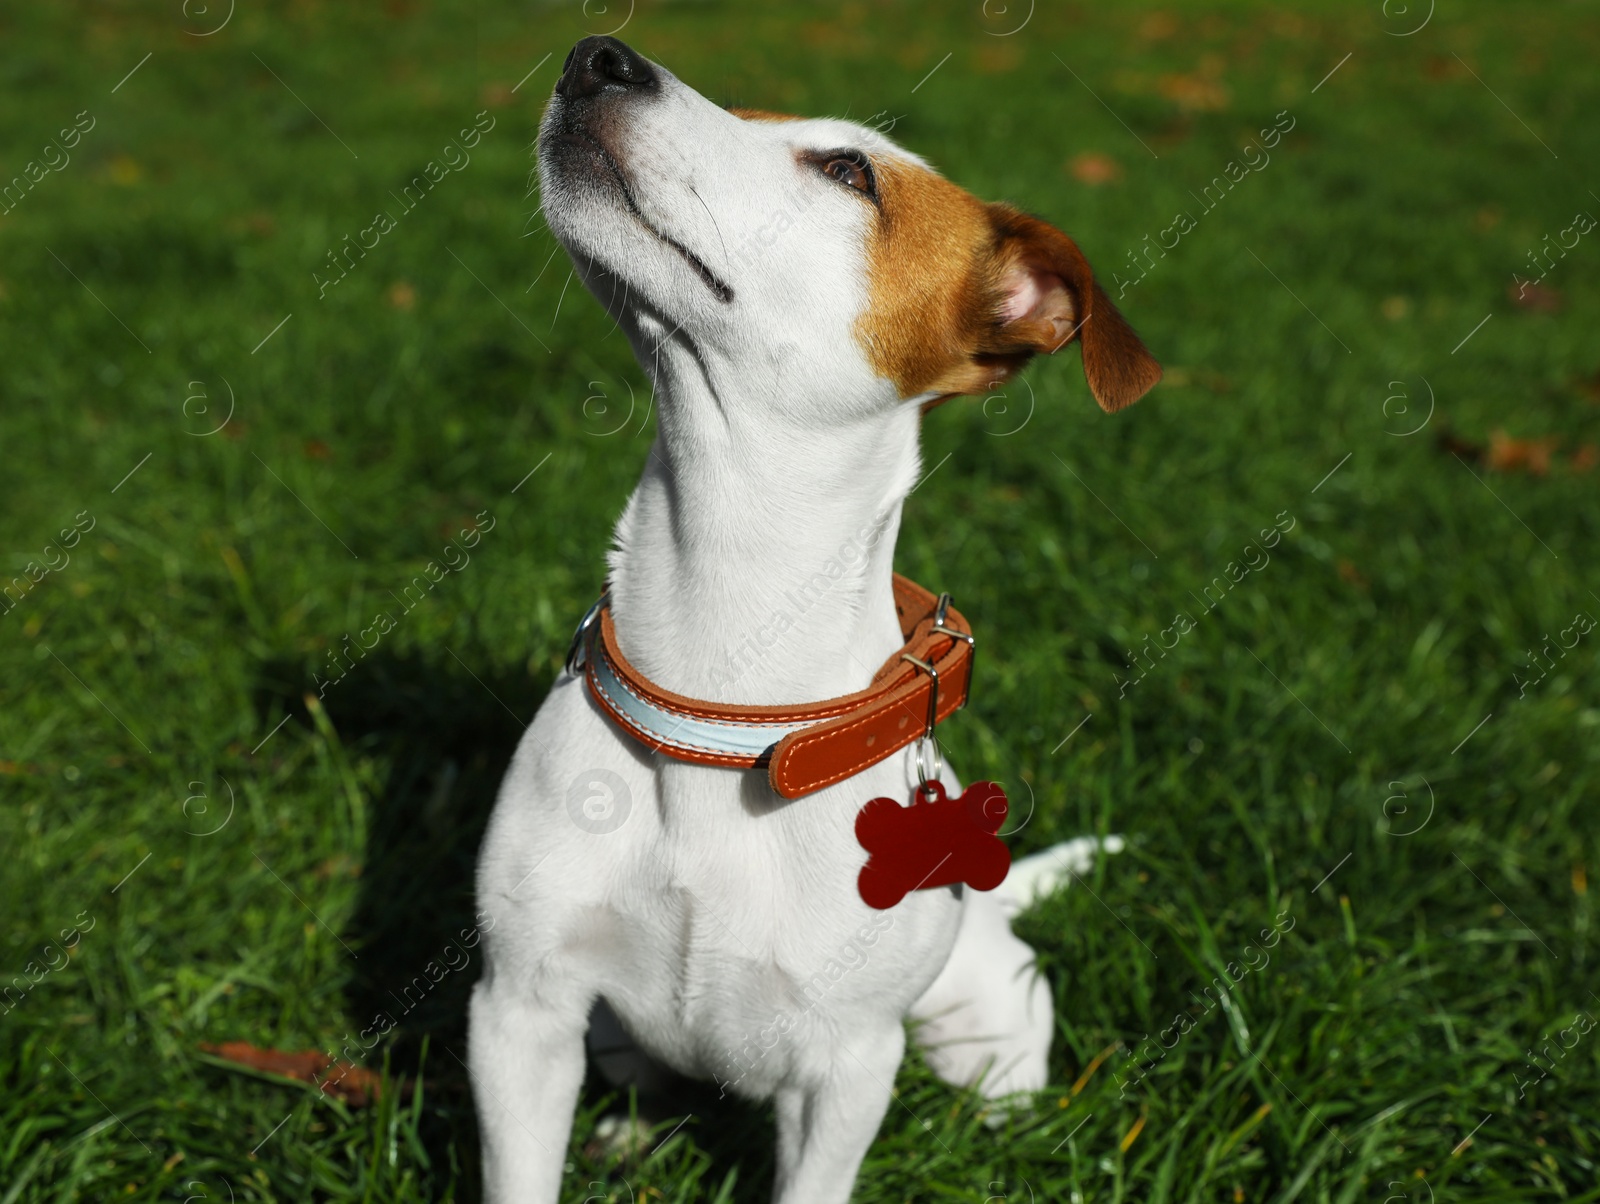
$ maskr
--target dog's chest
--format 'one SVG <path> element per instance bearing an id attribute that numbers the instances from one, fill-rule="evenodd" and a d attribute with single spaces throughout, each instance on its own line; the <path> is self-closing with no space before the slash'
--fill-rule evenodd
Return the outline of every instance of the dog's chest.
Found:
<path id="1" fill-rule="evenodd" d="M 736 1082 L 739 1091 L 758 1094 L 863 1025 L 903 1015 L 944 963 L 958 924 L 959 900 L 951 890 L 917 892 L 890 911 L 876 911 L 863 904 L 855 883 L 865 855 L 854 836 L 854 812 L 875 791 L 883 793 L 900 779 L 900 768 L 872 770 L 832 791 L 776 806 L 726 770 L 672 764 L 659 775 L 659 829 L 642 853 L 640 888 L 626 909 L 636 927 L 634 970 L 606 994 L 636 1039 L 678 1069 Z"/>

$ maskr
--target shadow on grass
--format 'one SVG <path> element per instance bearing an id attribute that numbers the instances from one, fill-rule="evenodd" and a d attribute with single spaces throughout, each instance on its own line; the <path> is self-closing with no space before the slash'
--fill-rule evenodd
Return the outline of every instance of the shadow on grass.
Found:
<path id="1" fill-rule="evenodd" d="M 481 948 L 476 941 L 474 886 L 476 856 L 502 779 L 523 731 L 553 682 L 493 668 L 481 657 L 462 663 L 449 654 L 398 657 L 377 649 L 328 692 L 324 705 L 346 751 L 388 764 L 388 778 L 369 803 L 367 847 L 359 867 L 358 903 L 349 929 L 361 937 L 361 956 L 352 963 L 347 1005 L 355 1030 L 393 1026 L 386 1042 L 366 1057 L 372 1066 L 385 1047 L 392 1077 L 409 1080 L 425 1074 L 425 1105 L 419 1133 L 441 1190 L 452 1179 L 462 1187 L 455 1199 L 479 1199 L 477 1124 L 465 1065 L 467 1003 L 481 971 Z M 652 1124 L 689 1116 L 693 1142 L 708 1160 L 701 1182 L 713 1186 L 737 1167 L 736 1201 L 765 1201 L 770 1197 L 772 1132 L 767 1111 L 719 1097 L 716 1087 L 669 1076 L 669 1086 L 637 1098 L 638 1115 Z M 303 698 L 317 689 L 300 666 L 269 665 L 256 701 L 263 714 L 284 710 L 311 727 Z M 629 1095 L 610 1086 L 590 1059 L 579 1113 L 627 1113 Z M 629 1159 L 617 1164 L 591 1141 L 566 1185 L 586 1170 L 605 1174 L 618 1188 L 630 1174 Z"/>

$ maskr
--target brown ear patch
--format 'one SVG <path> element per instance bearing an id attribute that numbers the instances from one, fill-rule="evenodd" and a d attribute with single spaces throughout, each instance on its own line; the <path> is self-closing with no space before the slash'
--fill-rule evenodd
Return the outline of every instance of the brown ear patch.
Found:
<path id="1" fill-rule="evenodd" d="M 867 242 L 869 302 L 857 325 L 857 334 L 875 371 L 896 383 L 900 395 L 981 393 L 997 387 L 1039 353 L 1051 353 L 1075 339 L 1082 345 L 1085 376 L 1098 403 L 1109 412 L 1133 403 L 1160 379 L 1161 369 L 1097 283 L 1082 253 L 1068 236 L 1047 223 L 1005 205 L 988 205 L 927 169 L 890 157 L 876 158 L 880 210 Z"/>
<path id="2" fill-rule="evenodd" d="M 1052 353 L 1075 339 L 1080 342 L 1086 380 L 1099 405 L 1109 413 L 1134 403 L 1161 379 L 1161 368 L 1094 278 L 1088 262 L 1072 239 L 1049 223 L 1001 203 L 989 206 L 997 238 L 992 276 L 999 294 L 999 324 L 990 330 L 994 350 L 1006 353 Z"/>
<path id="3" fill-rule="evenodd" d="M 735 107 L 725 110 L 732 115 L 746 121 L 777 122 L 801 121 L 805 119 L 799 116 L 752 108 Z"/>
<path id="4" fill-rule="evenodd" d="M 926 392 L 962 393 L 986 391 L 1000 377 L 973 357 L 989 321 L 986 264 L 994 233 L 984 203 L 926 168 L 887 156 L 873 158 L 878 187 L 878 212 L 867 239 L 868 304 L 857 324 L 857 334 L 875 371 L 894 382 L 903 398 Z"/>

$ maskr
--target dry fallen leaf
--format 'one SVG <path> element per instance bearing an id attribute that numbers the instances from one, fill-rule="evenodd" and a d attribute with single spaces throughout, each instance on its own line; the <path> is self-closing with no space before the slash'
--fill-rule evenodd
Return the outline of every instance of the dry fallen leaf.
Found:
<path id="1" fill-rule="evenodd" d="M 1573 387 L 1594 403 L 1600 404 L 1600 370 L 1587 377 L 1581 378 L 1573 382 Z"/>
<path id="2" fill-rule="evenodd" d="M 1486 458 L 1487 467 L 1494 471 L 1510 471 L 1523 466 L 1533 475 L 1543 476 L 1548 474 L 1551 456 L 1560 443 L 1560 437 L 1529 439 L 1519 439 L 1509 436 L 1504 430 L 1491 431 Z"/>
<path id="3" fill-rule="evenodd" d="M 320 880 L 325 881 L 338 877 L 359 878 L 363 870 L 362 864 L 341 853 L 327 859 L 316 867 L 313 872 L 314 876 Z"/>
<path id="4" fill-rule="evenodd" d="M 1564 307 L 1564 296 L 1558 289 L 1535 282 L 1521 285 L 1514 282 L 1508 286 L 1507 293 L 1512 303 L 1522 309 L 1538 313 L 1557 313 Z"/>
<path id="5" fill-rule="evenodd" d="M 1183 109 L 1193 111 L 1219 111 L 1226 108 L 1229 102 L 1228 89 L 1216 80 L 1198 73 L 1190 74 L 1168 74 L 1159 78 L 1158 89 L 1162 95 L 1178 104 Z"/>
<path id="6" fill-rule="evenodd" d="M 202 1043 L 200 1049 L 222 1059 L 259 1072 L 317 1086 L 322 1092 L 353 1106 L 365 1106 L 379 1096 L 382 1078 L 372 1071 L 336 1060 L 318 1051 L 290 1052 L 257 1047 L 247 1042 L 237 1041 L 218 1044 Z"/>
<path id="7" fill-rule="evenodd" d="M 1015 70 L 1023 61 L 1022 49 L 1013 41 L 1003 40 L 999 42 L 980 46 L 974 58 L 974 63 L 978 71 L 983 74 L 1004 74 Z"/>
<path id="8" fill-rule="evenodd" d="M 469 512 L 461 512 L 454 519 L 440 522 L 436 529 L 440 537 L 447 541 L 454 540 L 462 536 L 464 532 L 480 530 L 483 525 L 478 516 L 474 515 Z"/>
<path id="9" fill-rule="evenodd" d="M 256 211 L 251 213 L 236 215 L 225 220 L 225 227 L 229 233 L 238 234 L 250 233 L 258 237 L 271 237 L 276 231 L 276 223 L 272 214 L 264 211 Z"/>
<path id="10" fill-rule="evenodd" d="M 1340 578 L 1347 583 L 1363 590 L 1369 589 L 1369 579 L 1348 559 L 1340 558 L 1337 563 L 1337 571 Z"/>
<path id="11" fill-rule="evenodd" d="M 1098 152 L 1091 151 L 1081 153 L 1073 158 L 1068 165 L 1071 175 L 1079 181 L 1091 186 L 1099 186 L 1120 179 L 1123 174 L 1121 165 L 1109 156 Z"/>
<path id="12" fill-rule="evenodd" d="M 1165 11 L 1157 11 L 1145 15 L 1140 22 L 1138 33 L 1141 37 L 1154 41 L 1171 37 L 1179 31 L 1179 23 L 1172 13 Z"/>
<path id="13" fill-rule="evenodd" d="M 112 182 L 121 186 L 132 186 L 139 182 L 143 174 L 143 169 L 137 161 L 125 153 L 119 153 L 113 157 L 107 169 L 107 173 Z"/>
<path id="14" fill-rule="evenodd" d="M 1455 455 L 1465 461 L 1481 462 L 1486 451 L 1482 445 L 1463 439 L 1452 434 L 1447 430 L 1442 429 L 1435 435 L 1435 445 L 1442 453 Z"/>
<path id="15" fill-rule="evenodd" d="M 480 92 L 480 100 L 486 107 L 499 108 L 512 104 L 515 99 L 512 86 L 501 81 L 484 85 Z"/>

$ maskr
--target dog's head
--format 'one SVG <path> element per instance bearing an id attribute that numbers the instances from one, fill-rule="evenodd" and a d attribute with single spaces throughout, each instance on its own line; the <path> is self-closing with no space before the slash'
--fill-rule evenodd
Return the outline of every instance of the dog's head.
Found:
<path id="1" fill-rule="evenodd" d="M 1130 405 L 1156 383 L 1162 371 L 1099 285 L 1074 241 L 1053 226 L 1007 205 L 983 203 L 871 128 L 837 119 L 799 119 L 745 110 L 723 110 L 613 37 L 590 37 L 573 47 L 541 125 L 537 156 L 545 217 L 595 294 L 617 317 L 646 322 L 662 333 L 682 330 L 705 358 L 727 358 L 734 368 L 895 401 L 987 392 L 1032 358 L 1078 340 L 1090 390 L 1106 411 Z"/>

